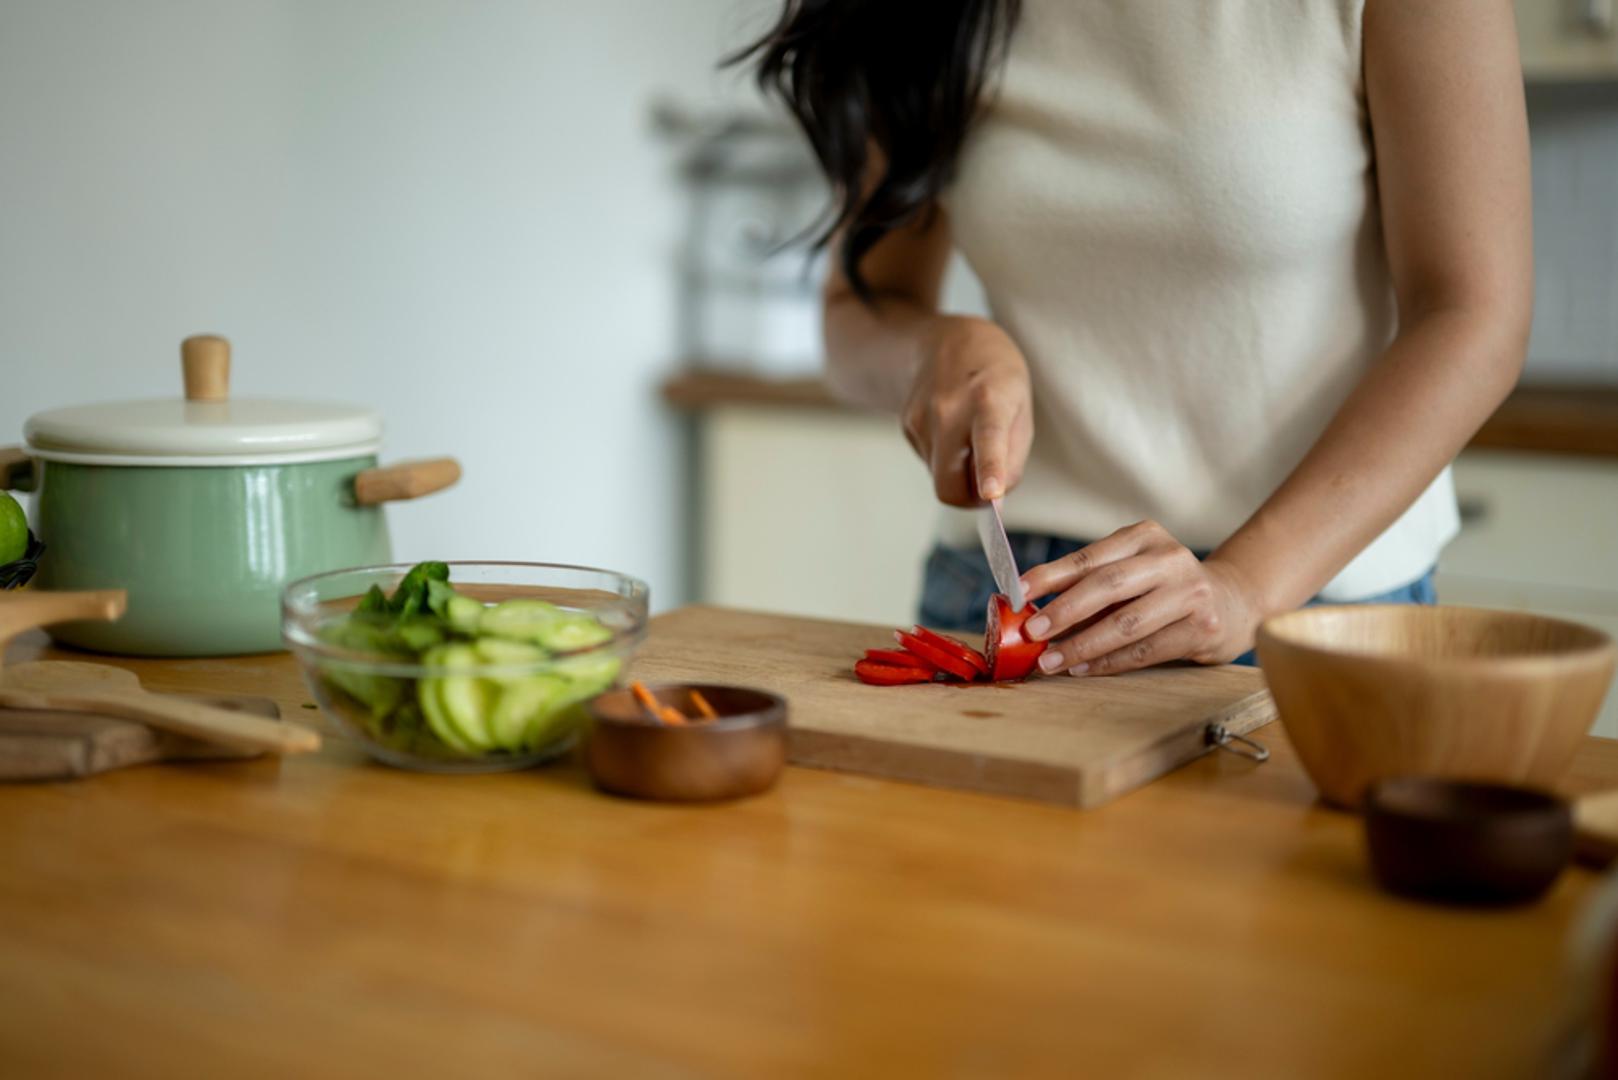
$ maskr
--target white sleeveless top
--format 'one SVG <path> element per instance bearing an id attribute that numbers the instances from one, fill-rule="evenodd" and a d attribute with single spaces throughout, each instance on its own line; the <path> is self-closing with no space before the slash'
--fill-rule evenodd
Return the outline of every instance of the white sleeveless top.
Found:
<path id="1" fill-rule="evenodd" d="M 1210 550 L 1239 528 L 1297 464 L 1394 333 L 1396 314 L 1381 236 L 1361 63 L 1361 0 L 1026 0 L 998 93 L 972 132 L 947 203 L 957 244 L 985 287 L 992 314 L 1024 350 L 1032 371 L 1036 435 L 1025 478 L 1004 504 L 1009 528 L 1094 540 L 1143 517 L 1156 519 L 1193 550 Z M 1459 524 L 1448 469 L 1407 511 L 1330 583 L 1323 595 L 1340 600 L 1362 599 L 1411 582 L 1430 569 Z M 943 523 L 945 542 L 975 544 L 970 516 L 954 514 Z"/>

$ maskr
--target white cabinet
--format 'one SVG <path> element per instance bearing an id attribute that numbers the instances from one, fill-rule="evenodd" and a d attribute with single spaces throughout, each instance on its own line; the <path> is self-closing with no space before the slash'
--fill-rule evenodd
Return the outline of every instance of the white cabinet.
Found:
<path id="1" fill-rule="evenodd" d="M 1604 79 L 1618 77 L 1618 0 L 1515 0 L 1522 63 L 1525 75 L 1530 80 Z"/>
<path id="2" fill-rule="evenodd" d="M 930 546 L 937 510 L 925 470 L 902 437 L 896 418 L 837 410 L 767 406 L 725 406 L 704 411 L 699 422 L 699 597 L 710 603 L 893 626 L 915 621 L 924 555 Z"/>

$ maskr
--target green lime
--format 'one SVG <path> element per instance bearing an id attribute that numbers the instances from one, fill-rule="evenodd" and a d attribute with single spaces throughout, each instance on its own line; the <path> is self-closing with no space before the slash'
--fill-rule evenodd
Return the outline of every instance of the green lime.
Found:
<path id="1" fill-rule="evenodd" d="M 0 491 L 0 566 L 19 560 L 27 553 L 29 532 L 26 517 L 20 504 L 8 493 Z"/>

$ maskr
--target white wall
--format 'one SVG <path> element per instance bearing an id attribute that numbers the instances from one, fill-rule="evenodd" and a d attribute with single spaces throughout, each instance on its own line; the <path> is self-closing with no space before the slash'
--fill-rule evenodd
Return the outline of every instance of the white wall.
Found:
<path id="1" fill-rule="evenodd" d="M 681 218 L 670 148 L 653 137 L 645 116 L 656 91 L 698 103 L 737 91 L 738 79 L 712 73 L 714 56 L 738 35 L 738 0 L 142 0 L 0 0 L 0 443 L 16 442 L 28 414 L 57 404 L 178 394 L 178 342 L 193 331 L 223 332 L 235 343 L 235 394 L 320 397 L 374 404 L 388 419 L 387 457 L 455 453 L 467 472 L 458 490 L 391 510 L 398 556 L 575 560 L 632 570 L 652 580 L 657 607 L 678 600 L 680 469 L 675 421 L 655 400 L 656 378 L 673 364 L 672 251 Z"/>

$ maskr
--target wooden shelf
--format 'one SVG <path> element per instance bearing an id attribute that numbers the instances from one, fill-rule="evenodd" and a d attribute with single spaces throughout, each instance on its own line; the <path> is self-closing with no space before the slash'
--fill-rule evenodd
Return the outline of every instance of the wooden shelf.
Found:
<path id="1" fill-rule="evenodd" d="M 1518 387 L 1470 443 L 1472 448 L 1618 457 L 1618 385 L 1527 385 Z M 695 411 L 732 406 L 772 406 L 853 411 L 836 399 L 819 377 L 777 379 L 739 371 L 691 370 L 670 378 L 661 388 L 664 399 L 678 408 Z"/>

